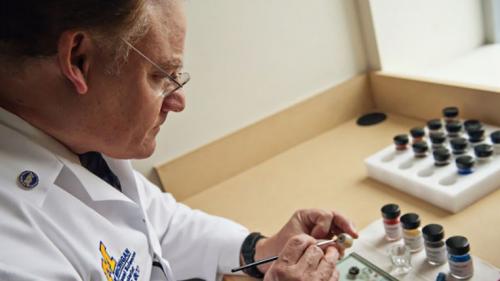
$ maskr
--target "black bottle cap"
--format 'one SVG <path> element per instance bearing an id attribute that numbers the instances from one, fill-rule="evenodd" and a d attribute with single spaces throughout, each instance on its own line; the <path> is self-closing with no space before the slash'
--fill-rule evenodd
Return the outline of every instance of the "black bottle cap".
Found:
<path id="1" fill-rule="evenodd" d="M 410 130 L 410 133 L 413 138 L 420 138 L 425 136 L 425 131 L 424 129 L 419 127 L 415 127 Z"/>
<path id="2" fill-rule="evenodd" d="M 481 128 L 483 127 L 482 123 L 478 120 L 474 119 L 468 119 L 470 120 L 466 120 L 463 125 L 464 125 L 465 130 L 468 131 L 471 129 L 477 128 Z"/>
<path id="3" fill-rule="evenodd" d="M 427 122 L 427 127 L 431 130 L 438 130 L 442 128 L 442 123 L 440 119 L 432 119 Z"/>
<path id="4" fill-rule="evenodd" d="M 441 148 L 435 149 L 433 152 L 433 156 L 436 161 L 440 161 L 440 162 L 449 160 L 451 157 L 450 151 L 446 148 L 442 147 Z"/>
<path id="5" fill-rule="evenodd" d="M 354 266 L 353 266 L 349 268 L 348 274 L 352 276 L 356 276 L 358 275 L 360 271 L 358 267 Z"/>
<path id="6" fill-rule="evenodd" d="M 388 219 L 394 219 L 400 216 L 400 212 L 401 214 L 399 206 L 396 204 L 394 204 L 390 203 L 392 204 L 387 204 L 382 207 L 381 210 L 381 211 L 383 218 Z"/>
<path id="7" fill-rule="evenodd" d="M 451 139 L 450 143 L 453 150 L 463 150 L 467 148 L 468 143 L 466 139 L 464 138 L 454 138 L 452 139 Z"/>
<path id="8" fill-rule="evenodd" d="M 430 139 L 433 144 L 441 144 L 445 142 L 446 141 L 446 137 L 444 133 L 440 132 L 436 133 L 431 133 L 430 135 Z"/>
<path id="9" fill-rule="evenodd" d="M 474 147 L 474 152 L 477 158 L 484 158 L 489 157 L 493 155 L 493 148 L 491 145 L 487 144 L 482 144 Z"/>
<path id="10" fill-rule="evenodd" d="M 420 219 L 417 213 L 408 213 L 401 216 L 400 220 L 401 224 L 404 229 L 414 229 L 419 227 L 420 225 Z"/>
<path id="11" fill-rule="evenodd" d="M 459 133 L 462 128 L 462 124 L 458 121 L 453 121 L 455 122 L 450 122 L 446 124 L 446 131 L 449 133 Z"/>
<path id="12" fill-rule="evenodd" d="M 393 139 L 395 144 L 398 145 L 405 145 L 409 143 L 409 139 L 408 135 L 404 134 L 399 134 L 401 135 L 396 135 Z"/>
<path id="13" fill-rule="evenodd" d="M 465 156 L 460 156 L 456 158 L 456 164 L 459 170 L 460 169 L 469 169 L 473 167 L 474 165 L 474 158 L 468 155 L 463 155 Z"/>
<path id="14" fill-rule="evenodd" d="M 490 135 L 491 141 L 495 144 L 500 144 L 500 129 L 499 131 L 495 131 Z"/>
<path id="15" fill-rule="evenodd" d="M 423 236 L 426 241 L 432 242 L 436 242 L 441 241 L 444 237 L 444 230 L 442 226 L 438 224 L 427 224 L 422 230 Z"/>
<path id="16" fill-rule="evenodd" d="M 416 153 L 424 153 L 428 151 L 428 146 L 426 142 L 417 142 L 413 144 L 412 145 L 413 151 Z"/>
<path id="17" fill-rule="evenodd" d="M 470 246 L 468 241 L 466 237 L 460 236 L 452 236 L 446 240 L 446 244 L 447 248 L 449 254 L 458 256 L 467 254 L 470 250 Z"/>
<path id="18" fill-rule="evenodd" d="M 485 132 L 484 128 L 480 127 L 470 127 L 467 133 L 469 136 L 470 141 L 475 142 L 481 141 L 484 137 Z"/>
<path id="19" fill-rule="evenodd" d="M 456 107 L 447 107 L 442 110 L 443 116 L 449 118 L 453 118 L 457 117 L 459 113 L 459 109 Z"/>

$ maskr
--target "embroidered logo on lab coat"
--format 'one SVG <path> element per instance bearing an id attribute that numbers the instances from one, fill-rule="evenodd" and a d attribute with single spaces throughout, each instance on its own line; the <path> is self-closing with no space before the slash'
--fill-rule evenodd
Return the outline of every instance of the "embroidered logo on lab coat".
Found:
<path id="1" fill-rule="evenodd" d="M 123 252 L 121 256 L 117 261 L 114 257 L 110 256 L 104 243 L 101 240 L 99 247 L 100 252 L 102 257 L 101 262 L 102 269 L 107 281 L 134 281 L 138 280 L 140 272 L 138 264 L 134 266 L 134 262 L 136 255 L 136 251 L 130 251 L 127 247 Z"/>

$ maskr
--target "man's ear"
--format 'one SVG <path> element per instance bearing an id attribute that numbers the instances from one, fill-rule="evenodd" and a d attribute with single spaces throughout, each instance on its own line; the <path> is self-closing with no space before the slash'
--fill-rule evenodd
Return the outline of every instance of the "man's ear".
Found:
<path id="1" fill-rule="evenodd" d="M 85 94 L 88 90 L 88 82 L 87 80 L 90 63 L 91 54 L 94 47 L 89 34 L 85 32 L 69 31 L 64 31 L 61 35 L 58 42 L 58 49 L 57 56 L 60 67 L 63 74 L 71 83 L 78 94 Z"/>

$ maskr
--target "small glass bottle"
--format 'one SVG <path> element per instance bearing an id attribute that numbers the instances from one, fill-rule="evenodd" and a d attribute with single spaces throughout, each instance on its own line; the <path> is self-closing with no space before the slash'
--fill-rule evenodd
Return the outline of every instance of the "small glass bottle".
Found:
<path id="1" fill-rule="evenodd" d="M 460 121 L 453 121 L 446 124 L 446 129 L 449 138 L 454 138 L 461 137 L 462 131 L 462 125 Z"/>
<path id="2" fill-rule="evenodd" d="M 446 124 L 447 123 L 455 121 L 458 121 L 459 109 L 456 107 L 447 107 L 442 110 L 443 116 L 445 120 Z"/>
<path id="3" fill-rule="evenodd" d="M 472 259 L 469 253 L 470 247 L 468 240 L 462 236 L 454 236 L 447 239 L 446 243 L 448 254 L 448 259 L 450 270 L 451 275 L 455 278 L 460 280 L 467 279 L 473 276 L 473 264 Z"/>
<path id="4" fill-rule="evenodd" d="M 430 134 L 430 138 L 432 145 L 432 149 L 434 150 L 439 148 L 443 148 L 446 140 L 446 135 L 442 132 L 438 132 Z"/>
<path id="5" fill-rule="evenodd" d="M 450 140 L 450 142 L 452 149 L 453 154 L 458 156 L 459 155 L 464 155 L 467 151 L 468 143 L 466 139 L 462 137 L 458 137 L 460 138 L 454 138 Z"/>
<path id="6" fill-rule="evenodd" d="M 489 162 L 492 158 L 493 152 L 494 154 L 493 146 L 488 144 L 484 144 L 484 143 L 474 147 L 474 153 L 476 157 L 478 164 L 483 164 Z"/>
<path id="7" fill-rule="evenodd" d="M 440 119 L 432 119 L 427 122 L 427 126 L 429 130 L 430 134 L 440 132 L 442 132 L 443 125 Z"/>
<path id="8" fill-rule="evenodd" d="M 466 131 L 469 138 L 469 141 L 472 147 L 473 147 L 480 144 L 484 142 L 485 138 L 485 130 L 480 122 L 475 120 L 469 120 L 464 123 L 469 125 L 463 125 L 466 126 Z"/>
<path id="9" fill-rule="evenodd" d="M 386 235 L 385 236 L 388 241 L 394 241 L 402 239 L 402 234 L 401 225 L 399 220 L 400 212 L 400 207 L 396 204 L 386 204 L 381 208 L 381 212 L 383 217 L 383 222 Z"/>
<path id="10" fill-rule="evenodd" d="M 463 175 L 468 175 L 473 173 L 473 169 L 475 162 L 474 158 L 468 155 L 464 155 L 456 158 L 455 160 L 458 171 L 458 174 Z"/>
<path id="11" fill-rule="evenodd" d="M 494 149 L 496 155 L 500 155 L 500 130 L 496 131 L 495 131 L 490 134 L 490 138 L 492 143 L 493 143 Z"/>
<path id="12" fill-rule="evenodd" d="M 407 150 L 409 141 L 408 135 L 404 134 L 399 134 L 401 135 L 396 135 L 393 139 L 395 145 L 396 151 L 400 152 L 403 151 Z"/>
<path id="13" fill-rule="evenodd" d="M 446 166 L 450 164 L 451 154 L 449 150 L 447 148 L 443 147 L 441 148 L 435 149 L 433 152 L 434 161 L 434 165 L 437 167 L 442 167 Z"/>
<path id="14" fill-rule="evenodd" d="M 400 217 L 401 224 L 403 229 L 403 237 L 405 245 L 407 245 L 412 253 L 420 251 L 423 249 L 423 240 L 422 233 L 420 229 L 420 219 L 418 214 L 412 213 L 408 213 Z"/>
<path id="15" fill-rule="evenodd" d="M 446 253 L 446 249 L 444 241 L 443 242 L 444 236 L 444 230 L 442 226 L 437 224 L 427 224 L 422 230 L 423 235 L 424 239 L 425 250 L 427 258 L 427 262 L 432 265 L 440 265 L 445 263 L 447 259 Z"/>
<path id="16" fill-rule="evenodd" d="M 414 153 L 414 157 L 417 158 L 425 158 L 429 149 L 427 144 L 425 141 L 421 141 L 412 144 L 412 148 Z"/>
<path id="17" fill-rule="evenodd" d="M 412 137 L 412 143 L 414 144 L 418 142 L 423 142 L 424 140 L 425 135 L 425 131 L 423 128 L 419 127 L 415 127 L 410 130 L 410 134 Z"/>

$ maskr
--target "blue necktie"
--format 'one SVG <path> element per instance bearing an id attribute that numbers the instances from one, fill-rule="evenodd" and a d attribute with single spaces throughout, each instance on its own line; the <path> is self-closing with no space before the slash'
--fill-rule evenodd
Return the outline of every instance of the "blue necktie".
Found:
<path id="1" fill-rule="evenodd" d="M 107 164 L 105 160 L 99 152 L 87 152 L 79 155 L 79 160 L 80 158 L 81 165 L 100 178 L 121 192 L 121 186 L 120 182 L 118 178 L 111 170 Z"/>

